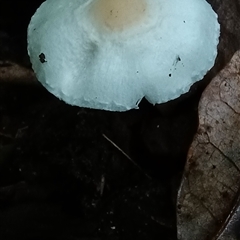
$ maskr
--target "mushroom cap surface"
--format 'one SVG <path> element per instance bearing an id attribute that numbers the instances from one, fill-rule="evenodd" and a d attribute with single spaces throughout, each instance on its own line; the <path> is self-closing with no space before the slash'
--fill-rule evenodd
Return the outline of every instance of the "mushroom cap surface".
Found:
<path id="1" fill-rule="evenodd" d="M 152 104 L 165 102 L 174 99 L 187 92 L 192 84 L 203 78 L 206 73 L 214 64 L 217 53 L 217 47 L 219 39 L 220 29 L 216 14 L 205 0 L 122 0 L 127 6 L 127 10 L 124 10 L 124 5 L 119 2 L 113 6 L 111 4 L 120 0 L 47 0 L 41 5 L 32 18 L 28 28 L 28 51 L 33 69 L 39 81 L 53 94 L 69 104 L 84 107 L 114 111 L 124 111 L 134 108 L 138 108 L 138 104 L 144 96 Z"/>

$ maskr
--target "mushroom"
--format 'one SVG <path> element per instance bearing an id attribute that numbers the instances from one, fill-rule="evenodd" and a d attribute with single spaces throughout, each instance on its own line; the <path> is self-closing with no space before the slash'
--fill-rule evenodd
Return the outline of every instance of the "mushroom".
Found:
<path id="1" fill-rule="evenodd" d="M 207 72 L 214 64 L 217 53 L 217 47 L 219 39 L 220 29 L 216 14 L 205 0 L 71 0 L 47 0 L 41 5 L 32 18 L 28 28 L 28 51 L 33 68 L 39 81 L 53 94 L 69 104 L 84 107 L 114 111 L 124 111 L 138 107 L 139 103 L 144 96 L 152 104 L 162 103 L 174 99 L 187 92 L 192 84 L 202 79 Z"/>

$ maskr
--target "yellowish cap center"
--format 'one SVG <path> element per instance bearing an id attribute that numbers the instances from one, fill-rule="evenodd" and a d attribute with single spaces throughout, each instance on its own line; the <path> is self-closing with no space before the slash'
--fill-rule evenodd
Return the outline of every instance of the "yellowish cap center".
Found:
<path id="1" fill-rule="evenodd" d="M 94 17 L 100 23 L 101 23 L 112 30 L 122 30 L 126 28 L 130 27 L 135 24 L 139 21 L 145 16 L 147 7 L 146 0 L 96 0 L 96 1 L 93 5 L 91 10 Z"/>

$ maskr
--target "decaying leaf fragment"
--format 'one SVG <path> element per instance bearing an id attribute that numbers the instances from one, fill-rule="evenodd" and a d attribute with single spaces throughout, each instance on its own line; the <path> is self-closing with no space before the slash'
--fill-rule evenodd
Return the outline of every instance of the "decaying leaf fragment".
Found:
<path id="1" fill-rule="evenodd" d="M 236 217 L 238 205 L 240 181 L 240 51 L 237 51 L 230 62 L 212 81 L 203 94 L 199 104 L 199 126 L 198 131 L 192 144 L 189 151 L 187 164 L 178 196 L 178 238 L 183 240 L 230 239 L 240 239 L 237 232 L 230 230 L 229 226 L 237 219 Z M 225 238 L 226 230 L 228 232 Z"/>
<path id="2" fill-rule="evenodd" d="M 19 83 L 32 84 L 36 84 L 37 82 L 35 75 L 32 70 L 31 70 L 20 65 L 14 62 L 8 61 L 1 61 L 0 59 L 0 83 Z"/>

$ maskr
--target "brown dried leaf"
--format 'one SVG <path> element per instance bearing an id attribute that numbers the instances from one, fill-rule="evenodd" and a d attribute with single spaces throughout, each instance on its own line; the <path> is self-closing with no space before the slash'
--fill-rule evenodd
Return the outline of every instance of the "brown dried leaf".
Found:
<path id="1" fill-rule="evenodd" d="M 32 84 L 36 84 L 37 82 L 36 78 L 32 70 L 24 67 L 16 63 L 8 61 L 0 61 L 0 83 L 19 83 Z"/>
<path id="2" fill-rule="evenodd" d="M 218 16 L 218 20 L 220 24 L 221 28 L 221 35 L 218 54 L 221 59 L 220 62 L 225 63 L 229 61 L 234 53 L 234 52 L 238 50 L 240 45 L 240 0 L 229 0 L 225 1 L 221 0 L 208 0 L 208 2 L 212 5 L 213 9 L 217 12 Z"/>
<path id="3" fill-rule="evenodd" d="M 236 205 L 236 200 L 239 196 L 240 176 L 240 51 L 236 52 L 231 61 L 212 81 L 204 92 L 199 105 L 199 128 L 194 140 L 189 150 L 188 159 L 182 183 L 179 191 L 178 202 L 178 235 L 179 239 L 189 240 L 200 239 L 238 239 L 233 234 L 233 238 L 222 238 L 229 223 L 234 217 Z"/>

